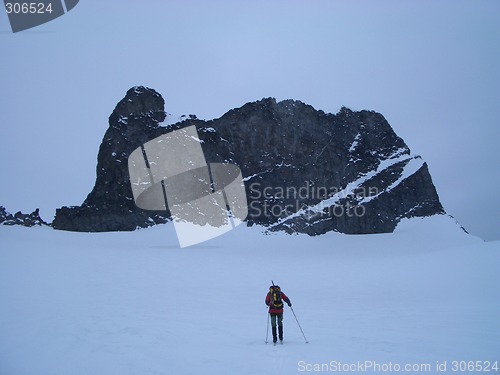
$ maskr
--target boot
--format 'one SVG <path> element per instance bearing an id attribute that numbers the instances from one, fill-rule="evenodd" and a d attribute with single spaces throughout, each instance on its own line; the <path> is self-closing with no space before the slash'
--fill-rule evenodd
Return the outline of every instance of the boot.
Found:
<path id="1" fill-rule="evenodd" d="M 279 334 L 279 338 L 280 342 L 283 342 L 283 327 L 284 326 L 280 325 L 278 327 Z"/>
<path id="2" fill-rule="evenodd" d="M 275 326 L 273 327 L 272 327 L 273 343 L 276 344 L 277 340 L 277 330 Z"/>

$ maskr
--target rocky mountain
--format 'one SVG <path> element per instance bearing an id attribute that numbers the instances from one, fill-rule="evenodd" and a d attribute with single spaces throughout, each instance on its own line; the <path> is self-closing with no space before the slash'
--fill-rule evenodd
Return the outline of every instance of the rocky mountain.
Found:
<path id="1" fill-rule="evenodd" d="M 45 225 L 49 225 L 40 217 L 38 208 L 33 211 L 33 212 L 29 214 L 25 214 L 20 211 L 17 212 L 13 215 L 6 210 L 4 206 L 0 206 L 0 225 L 20 225 L 28 227 L 38 226 Z"/>
<path id="2" fill-rule="evenodd" d="M 140 227 L 145 227 L 168 221 L 168 213 L 145 211 L 136 207 L 132 194 L 129 178 L 127 159 L 131 152 L 145 142 L 162 134 L 167 130 L 159 125 L 167 118 L 164 109 L 164 99 L 156 91 L 142 87 L 134 87 L 129 90 L 126 95 L 116 106 L 109 118 L 109 125 L 99 149 L 97 160 L 96 181 L 94 187 L 81 206 L 75 207 L 63 207 L 57 210 L 52 226 L 56 229 L 89 232 L 112 231 L 130 231 Z"/>
<path id="3" fill-rule="evenodd" d="M 146 142 L 163 134 L 192 125 L 196 126 L 203 151 L 208 163 L 234 163 L 241 169 L 246 190 L 249 210 L 247 220 L 248 225 L 258 224 L 267 226 L 271 230 L 281 230 L 291 233 L 299 232 L 315 235 L 331 231 L 353 234 L 392 232 L 401 218 L 425 216 L 444 213 L 426 163 L 418 156 L 412 155 L 407 145 L 396 134 L 382 115 L 372 111 L 353 111 L 344 107 L 336 114 L 327 114 L 299 101 L 289 100 L 278 102 L 270 97 L 229 111 L 220 118 L 208 121 L 200 120 L 192 115 L 173 125 L 162 126 L 165 119 L 164 101 L 160 94 L 150 88 L 133 87 L 118 104 L 109 119 L 109 124 L 98 154 L 96 184 L 82 206 L 58 208 L 53 224 L 54 228 L 77 231 L 105 231 L 132 230 L 168 221 L 169 211 L 144 211 L 135 206 L 129 179 L 127 160 L 132 151 Z"/>

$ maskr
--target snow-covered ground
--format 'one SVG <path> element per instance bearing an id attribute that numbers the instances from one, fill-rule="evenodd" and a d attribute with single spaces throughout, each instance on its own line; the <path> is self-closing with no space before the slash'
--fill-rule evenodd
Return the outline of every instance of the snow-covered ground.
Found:
<path id="1" fill-rule="evenodd" d="M 0 227 L 0 375 L 57 375 L 264 374 L 336 372 L 339 363 L 352 364 L 351 373 L 388 373 L 389 368 L 405 370 L 405 365 L 428 365 L 435 374 L 437 361 L 452 374 L 453 361 L 491 361 L 490 373 L 495 373 L 493 363 L 500 360 L 500 242 L 485 242 L 466 234 L 447 216 L 437 216 L 432 218 L 404 220 L 393 234 L 349 236 L 332 233 L 316 237 L 279 234 L 263 235 L 261 228 L 239 227 L 223 236 L 193 247 L 180 249 L 171 223 L 129 233 L 102 233 L 96 234 L 61 232 L 46 228 Z M 305 342 L 290 309 L 285 310 L 285 345 L 265 344 L 267 317 L 264 301 L 271 279 L 288 295 L 309 343 Z M 358 367 L 358 362 L 379 368 Z"/>

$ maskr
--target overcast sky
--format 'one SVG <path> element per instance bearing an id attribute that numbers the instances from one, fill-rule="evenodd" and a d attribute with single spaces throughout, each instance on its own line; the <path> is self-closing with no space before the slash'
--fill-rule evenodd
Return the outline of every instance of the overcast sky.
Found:
<path id="1" fill-rule="evenodd" d="M 264 97 L 301 100 L 327 112 L 335 113 L 344 105 L 354 110 L 368 109 L 382 113 L 415 154 L 419 154 L 426 160 L 443 205 L 468 231 L 487 240 L 500 239 L 500 173 L 498 153 L 500 106 L 500 1 L 461 0 L 403 1 L 244 1 L 80 0 L 79 4 L 67 14 L 51 22 L 24 32 L 12 34 L 5 12 L 0 12 L 1 90 L 0 204 L 12 212 L 40 207 L 43 219 L 51 222 L 56 208 L 65 205 L 80 205 L 93 187 L 98 148 L 108 125 L 107 120 L 115 105 L 133 85 L 144 85 L 156 89 L 165 98 L 167 113 L 194 114 L 203 119 L 217 118 L 230 109 Z"/>

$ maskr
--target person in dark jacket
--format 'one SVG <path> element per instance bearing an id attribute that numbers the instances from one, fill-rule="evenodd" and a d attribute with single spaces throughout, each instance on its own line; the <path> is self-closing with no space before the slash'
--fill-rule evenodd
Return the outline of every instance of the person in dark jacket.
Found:
<path id="1" fill-rule="evenodd" d="M 283 317 L 283 302 L 287 303 L 290 308 L 292 305 L 290 299 L 283 293 L 278 285 L 273 285 L 269 287 L 269 291 L 266 296 L 265 302 L 268 307 L 269 305 L 269 312 L 271 321 L 273 338 L 273 343 L 277 342 L 278 337 L 277 332 L 279 335 L 279 339 L 282 344 L 283 340 L 283 323 L 282 325 Z"/>

